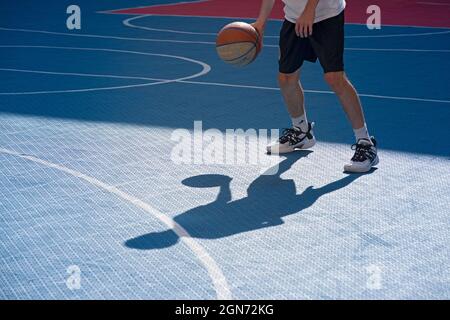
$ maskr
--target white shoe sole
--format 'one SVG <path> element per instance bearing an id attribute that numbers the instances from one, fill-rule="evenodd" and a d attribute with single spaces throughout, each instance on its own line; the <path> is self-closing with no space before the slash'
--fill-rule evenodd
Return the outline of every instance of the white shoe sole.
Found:
<path id="1" fill-rule="evenodd" d="M 297 145 L 293 146 L 286 147 L 285 149 L 279 150 L 278 151 L 274 150 L 274 146 L 267 146 L 266 150 L 268 154 L 284 154 L 291 153 L 297 150 L 306 150 L 312 148 L 316 143 L 316 139 L 314 138 L 306 142 L 302 142 Z"/>
<path id="2" fill-rule="evenodd" d="M 371 164 L 367 166 L 363 167 L 354 166 L 350 165 L 345 165 L 344 168 L 344 172 L 353 173 L 366 173 L 370 171 L 373 167 L 379 164 L 379 160 L 378 155 Z"/>

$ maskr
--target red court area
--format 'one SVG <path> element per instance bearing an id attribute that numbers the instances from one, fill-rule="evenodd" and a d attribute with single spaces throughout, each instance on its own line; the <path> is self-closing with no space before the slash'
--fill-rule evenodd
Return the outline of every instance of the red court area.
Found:
<path id="1" fill-rule="evenodd" d="M 347 0 L 346 19 L 347 23 L 366 23 L 368 15 L 366 11 L 370 5 L 378 5 L 381 9 L 383 25 L 419 26 L 430 27 L 445 27 L 450 28 L 450 0 Z M 199 0 L 201 1 L 183 2 L 177 4 L 155 5 L 144 7 L 123 9 L 111 11 L 111 13 L 144 15 L 149 14 L 175 16 L 193 16 L 216 17 L 247 18 L 255 18 L 258 13 L 261 0 Z M 277 0 L 275 9 L 272 15 L 273 19 L 283 19 L 283 4 L 281 0 Z"/>

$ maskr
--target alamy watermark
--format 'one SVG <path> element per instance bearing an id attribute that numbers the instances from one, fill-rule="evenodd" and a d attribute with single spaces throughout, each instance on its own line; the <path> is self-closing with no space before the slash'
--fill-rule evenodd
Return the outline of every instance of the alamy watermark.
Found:
<path id="1" fill-rule="evenodd" d="M 275 155 L 268 156 L 266 149 L 268 144 L 279 139 L 279 129 L 226 129 L 224 133 L 218 129 L 213 129 L 203 130 L 203 125 L 202 121 L 195 121 L 193 132 L 186 129 L 178 129 L 172 132 L 171 139 L 177 144 L 172 148 L 171 157 L 172 162 L 178 165 L 187 165 L 191 164 L 204 165 L 246 165 L 259 166 L 262 174 L 276 174 L 278 168 L 274 168 L 279 162 L 279 157 Z"/>
<path id="2" fill-rule="evenodd" d="M 371 5 L 367 8 L 366 13 L 370 15 L 369 16 L 366 24 L 368 29 L 371 30 L 377 29 L 381 29 L 381 8 L 377 5 Z"/>
<path id="3" fill-rule="evenodd" d="M 67 277 L 66 281 L 66 285 L 68 289 L 72 291 L 81 289 L 81 270 L 79 266 L 75 265 L 72 265 L 68 267 L 66 271 L 69 276 Z"/>
<path id="4" fill-rule="evenodd" d="M 66 24 L 67 29 L 72 30 L 81 30 L 81 10 L 79 6 L 77 5 L 71 5 L 67 7 L 66 12 L 66 13 L 70 15 L 67 17 Z"/>
<path id="5" fill-rule="evenodd" d="M 383 288 L 382 281 L 383 268 L 377 265 L 371 265 L 365 268 L 368 275 L 368 276 L 366 284 L 367 289 L 372 290 L 380 290 Z"/>

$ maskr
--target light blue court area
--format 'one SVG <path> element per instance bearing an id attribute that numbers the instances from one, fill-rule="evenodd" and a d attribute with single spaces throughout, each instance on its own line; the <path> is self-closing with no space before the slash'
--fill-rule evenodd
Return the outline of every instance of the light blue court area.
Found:
<path id="1" fill-rule="evenodd" d="M 176 129 L 194 130 L 194 121 L 203 121 L 203 130 L 283 128 L 290 125 L 276 82 L 278 48 L 276 36 L 280 21 L 269 22 L 264 50 L 255 63 L 242 70 L 222 64 L 215 52 L 213 34 L 231 19 L 149 16 L 122 23 L 133 16 L 98 13 L 106 10 L 143 5 L 139 0 L 102 2 L 78 1 L 82 11 L 82 31 L 68 31 L 65 25 L 67 3 L 45 4 L 26 1 L 9 2 L 0 12 L 0 299 L 450 299 L 450 103 L 449 84 L 450 30 L 437 28 L 386 27 L 373 32 L 361 25 L 347 25 L 346 69 L 361 95 L 371 132 L 379 141 L 381 162 L 377 170 L 365 175 L 347 175 L 342 172 L 343 164 L 351 158 L 352 131 L 336 99 L 324 82 L 319 65 L 306 64 L 302 74 L 310 120 L 316 121 L 317 146 L 312 150 L 270 160 L 280 168 L 275 175 L 263 175 L 261 166 L 250 164 L 175 164 L 172 152 L 177 143 L 171 139 Z"/>

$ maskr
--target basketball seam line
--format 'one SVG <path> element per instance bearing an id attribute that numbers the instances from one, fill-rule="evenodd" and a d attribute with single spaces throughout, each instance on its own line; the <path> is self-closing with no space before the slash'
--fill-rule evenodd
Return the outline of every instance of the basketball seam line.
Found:
<path id="1" fill-rule="evenodd" d="M 246 52 L 240 56 L 230 60 L 222 59 L 226 62 L 232 62 L 237 60 L 240 59 L 248 54 L 254 49 L 256 49 L 256 44 L 253 44 L 253 47 L 251 48 Z M 252 61 L 253 61 L 255 57 L 253 57 Z M 256 54 L 255 55 L 256 57 Z"/>
<path id="2" fill-rule="evenodd" d="M 236 27 L 229 27 L 225 29 L 228 30 L 236 30 L 244 32 L 251 36 L 253 36 L 255 35 L 245 29 Z M 256 43 L 259 43 L 260 39 L 260 37 L 259 32 L 255 29 L 257 28 L 254 28 L 256 32 Z"/>
<path id="3" fill-rule="evenodd" d="M 226 43 L 219 45 L 216 44 L 216 48 L 218 48 L 229 45 L 237 44 L 248 43 L 255 44 L 254 42 L 250 41 L 240 41 L 238 42 L 232 42 Z"/>
<path id="4" fill-rule="evenodd" d="M 259 32 L 256 28 L 251 25 L 255 31 L 256 33 L 256 46 L 257 54 L 259 53 L 262 47 L 262 45 L 260 45 L 261 37 L 260 33 Z M 248 34 L 250 35 L 254 35 L 252 33 L 245 29 L 241 28 L 233 27 L 228 28 L 231 29 L 235 29 L 243 31 Z M 258 51 L 258 47 L 260 47 L 259 49 Z"/>

